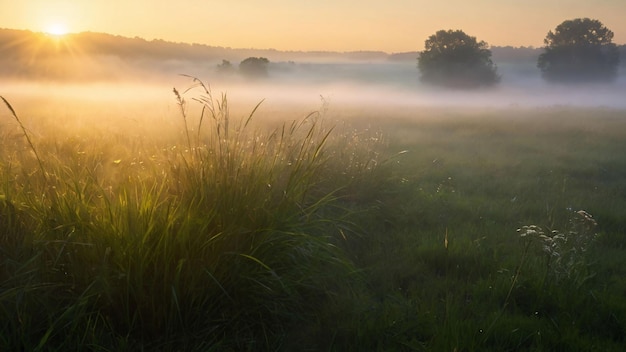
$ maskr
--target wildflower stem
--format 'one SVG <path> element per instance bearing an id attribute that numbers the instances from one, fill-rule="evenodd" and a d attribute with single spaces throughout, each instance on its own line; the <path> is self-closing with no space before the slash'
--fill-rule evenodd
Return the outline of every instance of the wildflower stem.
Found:
<path id="1" fill-rule="evenodd" d="M 529 249 L 532 243 L 532 239 L 527 239 L 525 245 L 522 257 L 515 271 L 512 282 L 510 286 L 503 304 L 501 309 L 496 317 L 485 331 L 485 336 L 483 341 L 483 345 L 489 336 L 490 331 L 491 331 L 497 322 L 502 316 L 507 306 L 508 306 L 511 295 L 521 272 L 521 270 L 526 260 Z"/>
<path id="2" fill-rule="evenodd" d="M 44 179 L 47 184 L 48 182 L 47 176 L 40 157 L 25 127 L 17 115 L 15 111 L 9 102 L 2 96 L 0 97 L 3 101 L 19 125 L 22 130 L 24 135 L 36 158 Z"/>

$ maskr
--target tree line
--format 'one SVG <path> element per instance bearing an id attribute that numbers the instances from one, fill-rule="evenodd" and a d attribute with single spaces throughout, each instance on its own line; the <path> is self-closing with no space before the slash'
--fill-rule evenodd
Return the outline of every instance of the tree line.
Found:
<path id="1" fill-rule="evenodd" d="M 236 49 L 195 44 L 175 43 L 158 40 L 147 41 L 141 38 L 128 38 L 106 34 L 89 32 L 65 35 L 61 41 L 38 32 L 0 29 L 0 77 L 72 78 L 85 79 L 95 76 L 109 77 L 111 73 L 101 66 L 111 64 L 123 75 L 137 67 L 141 70 L 163 71 L 190 64 L 203 64 L 220 59 L 224 60 L 216 68 L 218 73 L 238 72 L 245 76 L 258 78 L 268 76 L 269 59 L 289 61 L 304 59 L 309 60 L 367 60 L 414 61 L 417 56 L 420 79 L 425 83 L 447 87 L 466 88 L 495 85 L 502 79 L 492 58 L 499 55 L 501 61 L 516 61 L 537 60 L 537 66 L 546 81 L 555 83 L 608 82 L 616 80 L 620 59 L 620 51 L 626 56 L 626 44 L 618 48 L 612 41 L 614 34 L 599 21 L 586 18 L 579 18 L 563 22 L 547 34 L 542 49 L 501 47 L 492 47 L 460 30 L 440 30 L 426 39 L 424 50 L 420 52 L 388 54 L 380 52 L 282 52 L 274 50 Z M 80 61 L 82 57 L 99 57 L 101 61 L 93 60 Z M 238 66 L 231 64 L 230 60 L 239 62 Z M 100 61 L 104 65 L 96 66 Z"/>
<path id="2" fill-rule="evenodd" d="M 586 18 L 578 18 L 571 20 L 567 20 L 558 25 L 554 31 L 549 31 L 544 41 L 545 46 L 537 61 L 537 66 L 545 80 L 552 83 L 612 82 L 617 78 L 620 57 L 618 48 L 612 41 L 615 34 L 598 20 Z M 418 68 L 420 72 L 420 78 L 424 83 L 453 88 L 469 88 L 496 85 L 502 77 L 497 73 L 497 67 L 491 59 L 492 54 L 487 43 L 468 35 L 461 30 L 439 30 L 425 41 L 425 50 L 420 53 L 418 59 Z"/>

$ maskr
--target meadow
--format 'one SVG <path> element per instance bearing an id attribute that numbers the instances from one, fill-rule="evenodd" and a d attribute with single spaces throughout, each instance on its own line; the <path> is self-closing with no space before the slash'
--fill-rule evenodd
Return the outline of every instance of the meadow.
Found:
<path id="1" fill-rule="evenodd" d="M 400 107 L 377 105 L 336 106 L 324 99 L 315 109 L 300 106 L 280 107 L 235 102 L 195 80 L 193 87 L 170 93 L 168 108 L 134 109 L 122 99 L 117 109 L 85 110 L 65 102 L 55 109 L 35 101 L 14 102 L 7 96 L 0 118 L 0 350 L 308 351 L 620 351 L 626 341 L 626 155 L 626 111 L 614 108 L 576 107 Z"/>

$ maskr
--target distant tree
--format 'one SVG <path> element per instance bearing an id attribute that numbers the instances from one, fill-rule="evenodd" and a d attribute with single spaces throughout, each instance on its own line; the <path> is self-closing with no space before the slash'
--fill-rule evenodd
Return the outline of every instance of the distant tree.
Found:
<path id="1" fill-rule="evenodd" d="M 264 77 L 268 75 L 268 71 L 269 59 L 262 57 L 249 57 L 241 62 L 239 65 L 239 69 L 241 73 L 249 77 Z"/>
<path id="2" fill-rule="evenodd" d="M 619 62 L 619 51 L 617 47 L 612 41 L 614 34 L 599 21 L 586 18 L 578 18 L 573 20 L 567 20 L 556 27 L 555 31 L 549 31 L 544 41 L 545 45 L 544 52 L 539 56 L 537 65 L 541 70 L 544 79 L 551 82 L 594 82 L 611 81 L 616 78 Z"/>
<path id="3" fill-rule="evenodd" d="M 426 83 L 448 87 L 459 88 L 469 88 L 494 85 L 499 82 L 500 77 L 497 73 L 497 68 L 491 59 L 491 52 L 488 48 L 488 44 L 483 41 L 477 42 L 476 38 L 468 35 L 460 30 L 440 30 L 425 41 L 425 50 L 421 52 L 418 58 L 418 68 L 421 74 L 421 80 Z"/>
<path id="4" fill-rule="evenodd" d="M 231 62 L 228 60 L 223 59 L 221 64 L 218 64 L 217 67 L 217 72 L 221 74 L 229 74 L 233 72 L 234 70 L 234 68 Z"/>

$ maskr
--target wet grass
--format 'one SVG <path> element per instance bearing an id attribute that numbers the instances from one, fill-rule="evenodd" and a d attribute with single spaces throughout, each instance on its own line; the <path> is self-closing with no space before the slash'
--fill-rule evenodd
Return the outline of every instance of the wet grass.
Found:
<path id="1" fill-rule="evenodd" d="M 364 220 L 371 234 L 349 249 L 357 265 L 365 271 L 365 294 L 355 298 L 339 300 L 327 311 L 330 317 L 325 326 L 332 326 L 316 341 L 334 341 L 319 348 L 323 350 L 365 349 L 409 351 L 416 350 L 450 351 L 563 350 L 620 350 L 624 340 L 625 308 L 620 276 L 624 262 L 625 228 L 624 198 L 626 165 L 624 159 L 626 116 L 623 111 L 592 109 L 574 111 L 563 107 L 538 110 L 448 111 L 438 118 L 420 118 L 420 111 L 412 119 L 397 119 L 387 125 L 392 150 L 408 150 L 395 166 L 391 184 L 381 196 L 376 215 Z M 570 245 L 581 231 L 573 229 L 579 209 L 586 209 L 597 220 L 598 226 L 586 235 L 599 234 L 588 247 L 574 256 L 565 244 L 559 247 L 560 253 L 546 253 L 543 240 L 529 242 L 515 231 L 525 225 L 535 224 L 567 235 Z M 559 254 L 564 259 L 557 265 L 553 265 Z"/>
<path id="2" fill-rule="evenodd" d="M 625 341 L 626 299 L 624 295 L 626 210 L 626 115 L 622 110 L 553 108 L 470 111 L 366 111 L 356 121 L 331 123 L 325 113 L 312 113 L 268 127 L 255 122 L 260 109 L 233 118 L 225 96 L 216 97 L 198 81 L 191 91 L 176 93 L 179 112 L 174 120 L 137 116 L 141 122 L 121 120 L 106 126 L 65 123 L 44 115 L 36 124 L 20 115 L 19 109 L 2 116 L 0 180 L 0 345 L 2 350 L 168 350 L 211 351 L 234 350 L 412 351 L 619 350 Z M 546 251 L 547 238 L 521 236 L 517 229 L 536 224 L 553 237 L 552 229 L 571 240 Z M 598 226 L 584 229 L 577 226 L 581 208 L 593 216 Z M 596 237 L 573 255 L 570 244 L 581 233 Z"/>

